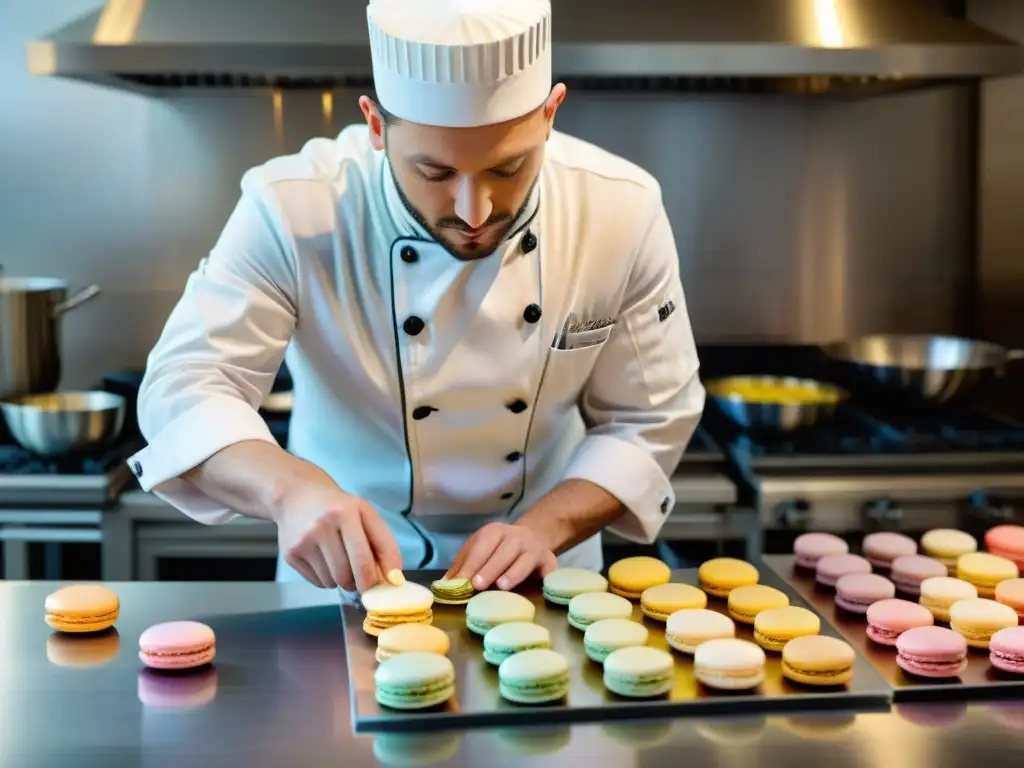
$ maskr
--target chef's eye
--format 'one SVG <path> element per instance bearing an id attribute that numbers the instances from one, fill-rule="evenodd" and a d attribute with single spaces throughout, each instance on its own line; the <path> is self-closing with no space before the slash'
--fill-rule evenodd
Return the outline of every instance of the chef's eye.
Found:
<path id="1" fill-rule="evenodd" d="M 513 178 L 519 173 L 524 163 L 521 161 L 515 164 L 493 169 L 492 168 L 491 173 L 499 178 Z"/>
<path id="2" fill-rule="evenodd" d="M 440 169 L 434 168 L 418 167 L 420 175 L 428 182 L 440 182 L 448 180 L 453 177 L 454 173 L 451 169 Z"/>

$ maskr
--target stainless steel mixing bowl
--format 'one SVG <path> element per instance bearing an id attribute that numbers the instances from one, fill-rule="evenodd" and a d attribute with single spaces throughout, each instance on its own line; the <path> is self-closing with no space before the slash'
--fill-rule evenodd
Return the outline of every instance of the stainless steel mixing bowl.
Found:
<path id="1" fill-rule="evenodd" d="M 0 411 L 11 434 L 21 446 L 39 455 L 52 456 L 99 451 L 107 447 L 119 437 L 123 427 L 127 402 L 121 396 L 101 391 L 84 391 L 19 396 L 0 399 Z"/>

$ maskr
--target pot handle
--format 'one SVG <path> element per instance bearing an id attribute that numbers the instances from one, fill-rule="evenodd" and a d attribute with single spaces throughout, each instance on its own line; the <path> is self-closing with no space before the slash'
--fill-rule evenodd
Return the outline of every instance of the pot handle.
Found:
<path id="1" fill-rule="evenodd" d="M 53 310 L 54 317 L 57 317 L 66 312 L 76 308 L 80 305 L 92 299 L 101 292 L 99 286 L 94 284 L 79 291 L 69 298 L 54 305 Z"/>

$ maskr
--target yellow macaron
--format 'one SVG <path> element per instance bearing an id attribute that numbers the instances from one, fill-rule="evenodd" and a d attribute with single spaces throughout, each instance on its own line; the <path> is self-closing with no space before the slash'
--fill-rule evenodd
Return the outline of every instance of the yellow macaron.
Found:
<path id="1" fill-rule="evenodd" d="M 119 615 L 119 599 L 116 593 L 102 585 L 96 584 L 78 584 L 59 589 L 45 598 L 45 622 L 52 628 L 62 632 L 77 633 L 99 632 L 113 626 Z"/>
<path id="2" fill-rule="evenodd" d="M 716 558 L 705 562 L 700 567 L 698 572 L 701 588 L 708 594 L 714 597 L 725 599 L 733 589 L 744 586 L 753 585 L 759 581 L 759 572 L 754 566 L 745 561 L 732 558 Z"/>
<path id="3" fill-rule="evenodd" d="M 789 599 L 787 595 L 779 590 L 765 585 L 755 584 L 735 588 L 728 595 L 728 607 L 729 615 L 736 621 L 746 624 L 753 625 L 758 614 L 765 610 L 789 606 Z"/>
<path id="4" fill-rule="evenodd" d="M 793 606 L 766 609 L 757 614 L 754 623 L 755 628 L 754 641 L 767 651 L 781 652 L 786 644 L 793 638 L 818 634 L 820 630 L 820 620 L 816 614 L 807 609 Z"/>
<path id="5" fill-rule="evenodd" d="M 446 633 L 436 627 L 420 623 L 404 623 L 388 627 L 379 633 L 375 659 L 380 662 L 404 653 L 425 652 L 446 656 L 450 647 L 450 640 Z"/>
<path id="6" fill-rule="evenodd" d="M 622 597 L 633 600 L 639 599 L 644 591 L 653 586 L 668 583 L 671 577 L 671 569 L 663 562 L 655 558 L 643 556 L 624 558 L 613 564 L 608 571 L 609 591 Z"/>
<path id="7" fill-rule="evenodd" d="M 956 572 L 957 560 L 963 555 L 973 553 L 978 550 L 977 540 L 971 534 L 955 529 L 932 529 L 925 533 L 921 539 L 920 544 L 925 554 L 943 563 L 947 568 L 948 576 L 955 576 Z"/>
<path id="8" fill-rule="evenodd" d="M 654 586 L 644 590 L 641 596 L 641 610 L 645 616 L 658 621 L 667 621 L 668 616 L 679 610 L 704 608 L 707 604 L 707 596 L 703 591 L 691 585 L 678 583 L 668 583 Z"/>
<path id="9" fill-rule="evenodd" d="M 1019 567 L 1009 559 L 987 553 L 970 553 L 961 556 L 957 562 L 957 577 L 974 585 L 980 598 L 990 598 L 994 597 L 995 588 L 1000 582 L 1019 577 Z"/>

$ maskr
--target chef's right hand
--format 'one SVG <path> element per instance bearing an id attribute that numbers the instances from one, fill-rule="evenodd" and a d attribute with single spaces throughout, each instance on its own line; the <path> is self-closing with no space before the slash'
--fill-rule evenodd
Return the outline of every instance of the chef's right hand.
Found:
<path id="1" fill-rule="evenodd" d="M 311 583 L 322 588 L 340 587 L 345 590 L 363 592 L 386 578 L 395 569 L 401 572 L 402 558 L 394 536 L 375 509 L 365 500 L 345 493 L 338 488 L 325 485 L 305 488 L 286 495 L 274 518 L 278 526 L 279 548 L 286 562 Z"/>

